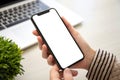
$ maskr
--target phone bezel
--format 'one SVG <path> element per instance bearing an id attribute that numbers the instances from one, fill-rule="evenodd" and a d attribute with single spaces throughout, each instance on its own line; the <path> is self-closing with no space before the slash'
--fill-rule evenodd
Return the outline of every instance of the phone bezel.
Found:
<path id="1" fill-rule="evenodd" d="M 54 54 L 51 49 L 47 43 L 47 42 L 44 38 L 44 37 L 37 26 L 34 20 L 33 21 L 33 16 L 38 15 L 39 16 L 49 12 L 51 9 L 55 10 L 61 20 L 64 24 L 66 28 L 75 42 L 78 47 L 82 53 L 83 57 L 83 58 L 79 60 L 74 63 L 73 63 L 65 68 L 70 67 L 75 64 L 84 59 L 84 55 L 83 52 L 80 47 L 77 43 L 73 36 L 72 35 L 69 30 L 66 26 L 66 25 L 60 16 L 58 12 L 55 8 L 51 8 L 49 9 L 48 9 L 39 13 L 32 15 L 31 20 L 35 26 L 36 29 L 38 33 L 42 38 L 45 43 L 52 54 L 56 61 L 58 66 L 63 70 L 66 69 L 60 66 L 62 65 L 60 65 L 58 60 L 56 58 Z"/>

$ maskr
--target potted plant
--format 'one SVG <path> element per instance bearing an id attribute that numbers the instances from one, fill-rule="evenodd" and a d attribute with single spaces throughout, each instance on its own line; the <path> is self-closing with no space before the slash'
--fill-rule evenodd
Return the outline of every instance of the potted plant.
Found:
<path id="1" fill-rule="evenodd" d="M 0 37 L 0 80 L 14 80 L 15 78 L 18 74 L 21 75 L 23 74 L 24 70 L 22 69 L 23 67 L 20 63 L 21 60 L 23 59 L 21 53 L 22 55 L 22 50 L 15 44 L 16 43 L 11 40 L 3 37 Z"/>

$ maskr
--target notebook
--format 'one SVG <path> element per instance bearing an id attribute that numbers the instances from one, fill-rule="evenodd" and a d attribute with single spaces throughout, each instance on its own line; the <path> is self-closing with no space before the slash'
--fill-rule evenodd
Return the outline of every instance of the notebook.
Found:
<path id="1" fill-rule="evenodd" d="M 82 18 L 73 12 L 61 5 L 54 0 L 0 0 L 0 36 L 6 36 L 4 37 L 9 38 L 13 40 L 21 49 L 25 49 L 32 45 L 37 43 L 36 37 L 34 35 L 33 37 L 32 31 L 35 30 L 34 26 L 30 20 L 30 18 L 32 15 L 47 9 L 53 7 L 51 8 L 55 8 L 59 11 L 60 15 L 65 17 L 72 25 L 76 25 L 80 23 L 82 20 Z"/>

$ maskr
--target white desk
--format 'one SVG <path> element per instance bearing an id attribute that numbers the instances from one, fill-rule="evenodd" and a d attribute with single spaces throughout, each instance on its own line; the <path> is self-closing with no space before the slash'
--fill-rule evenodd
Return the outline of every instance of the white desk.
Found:
<path id="1" fill-rule="evenodd" d="M 118 56 L 120 56 L 119 54 L 120 52 L 120 1 L 118 0 L 58 0 L 58 2 L 59 2 L 77 13 L 84 18 L 82 25 L 76 27 L 76 28 L 89 44 L 95 49 L 101 48 L 102 49 L 112 52 Z M 50 67 L 47 64 L 46 60 L 45 60 L 41 57 L 41 53 L 39 49 L 38 50 L 38 45 L 35 45 L 25 50 L 23 56 L 25 58 L 22 62 L 23 66 L 24 66 L 25 72 L 23 76 L 19 76 L 15 79 L 18 80 L 49 80 L 49 71 Z M 76 80 L 86 80 L 85 77 L 86 71 L 82 70 L 79 70 L 79 73 L 80 75 L 76 77 Z"/>

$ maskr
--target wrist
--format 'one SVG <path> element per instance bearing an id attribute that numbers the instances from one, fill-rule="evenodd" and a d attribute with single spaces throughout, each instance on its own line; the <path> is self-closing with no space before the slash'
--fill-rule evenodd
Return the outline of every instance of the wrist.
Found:
<path id="1" fill-rule="evenodd" d="M 92 49 L 88 50 L 88 51 L 85 55 L 84 59 L 83 60 L 80 64 L 81 65 L 80 68 L 82 68 L 86 70 L 88 70 L 93 60 L 96 53 L 96 51 Z"/>
<path id="2" fill-rule="evenodd" d="M 85 60 L 84 67 L 83 68 L 87 70 L 88 70 L 93 60 L 96 53 L 96 51 L 92 49 L 88 52 L 90 53 L 87 53 Z"/>
<path id="3" fill-rule="evenodd" d="M 92 49 L 90 49 L 85 53 L 84 54 L 84 59 L 80 61 L 76 64 L 71 67 L 75 68 L 81 68 L 87 70 L 88 70 L 93 59 L 95 55 L 96 51 Z"/>

